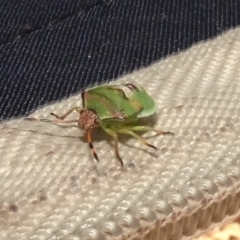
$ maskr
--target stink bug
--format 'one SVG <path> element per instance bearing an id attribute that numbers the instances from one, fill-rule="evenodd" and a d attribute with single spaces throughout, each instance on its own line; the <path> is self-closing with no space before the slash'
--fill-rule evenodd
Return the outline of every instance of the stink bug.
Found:
<path id="1" fill-rule="evenodd" d="M 124 165 L 119 153 L 118 142 L 118 133 L 130 135 L 150 148 L 157 149 L 156 147 L 150 144 L 142 137 L 135 133 L 137 131 L 152 131 L 158 134 L 173 134 L 169 132 L 164 132 L 145 125 L 138 125 L 137 123 L 139 119 L 153 115 L 156 111 L 156 105 L 154 101 L 144 89 L 138 86 L 128 83 L 129 84 L 115 85 L 106 85 L 93 88 L 85 91 L 81 93 L 82 101 L 82 108 L 78 107 L 75 107 L 71 109 L 62 116 L 58 116 L 55 112 L 50 114 L 57 118 L 54 120 L 45 119 L 27 118 L 24 120 L 39 120 L 43 122 L 62 123 L 77 123 L 79 128 L 86 131 L 86 137 L 95 159 L 99 162 L 99 158 L 93 146 L 91 138 L 91 132 L 93 128 L 98 127 L 102 128 L 106 133 L 113 137 L 115 145 L 115 154 L 122 167 Z M 79 114 L 79 119 L 73 120 L 65 120 L 73 111 L 77 111 Z"/>

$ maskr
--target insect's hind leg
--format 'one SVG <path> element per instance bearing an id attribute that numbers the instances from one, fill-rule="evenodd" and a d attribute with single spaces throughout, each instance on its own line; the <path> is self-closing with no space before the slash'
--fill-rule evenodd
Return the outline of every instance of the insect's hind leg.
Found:
<path id="1" fill-rule="evenodd" d="M 118 137 L 117 133 L 113 130 L 109 128 L 102 126 L 103 130 L 108 134 L 113 137 L 115 146 L 115 154 L 121 165 L 123 168 L 123 164 L 124 166 L 121 156 L 120 158 L 118 143 Z"/>
<path id="2" fill-rule="evenodd" d="M 157 146 L 156 148 L 155 146 L 150 144 L 143 138 L 138 135 L 132 131 L 124 127 L 122 128 L 118 128 L 114 129 L 116 132 L 128 135 L 130 135 L 141 142 L 145 145 L 154 149 L 157 150 Z"/>
<path id="3" fill-rule="evenodd" d="M 77 111 L 80 115 L 81 109 L 82 108 L 76 107 L 75 107 L 71 109 L 62 116 L 61 117 L 54 113 L 52 113 L 50 114 L 54 116 L 58 119 L 63 120 L 68 116 L 74 111 Z"/>
<path id="4" fill-rule="evenodd" d="M 158 134 L 156 135 L 174 135 L 174 133 L 170 132 L 164 132 L 162 131 L 149 126 L 145 126 L 144 125 L 140 126 L 124 126 L 124 130 L 125 129 L 132 131 L 152 131 L 156 133 Z"/>

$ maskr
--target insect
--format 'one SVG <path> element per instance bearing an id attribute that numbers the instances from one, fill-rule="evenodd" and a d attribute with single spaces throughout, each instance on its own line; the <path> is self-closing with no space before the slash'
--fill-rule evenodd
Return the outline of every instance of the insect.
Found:
<path id="1" fill-rule="evenodd" d="M 134 84 L 126 83 L 128 84 L 114 85 L 105 85 L 96 87 L 85 91 L 81 93 L 82 103 L 82 108 L 78 107 L 74 107 L 61 116 L 54 113 L 50 113 L 57 119 L 52 120 L 48 119 L 26 118 L 24 119 L 29 121 L 39 120 L 43 122 L 50 122 L 58 124 L 65 123 L 76 123 L 80 129 L 86 131 L 86 137 L 90 148 L 95 159 L 99 162 L 99 158 L 93 146 L 91 136 L 92 128 L 99 127 L 101 128 L 114 139 L 115 154 L 121 165 L 121 166 L 125 166 L 119 152 L 118 141 L 118 134 L 127 134 L 138 140 L 150 148 L 157 149 L 156 147 L 150 144 L 143 138 L 136 133 L 139 131 L 152 131 L 158 134 L 173 134 L 170 132 L 164 132 L 145 125 L 138 125 L 138 120 L 153 115 L 156 111 L 156 105 L 154 101 L 146 91 L 141 87 Z M 65 120 L 70 114 L 75 111 L 79 113 L 79 118 L 74 120 Z"/>

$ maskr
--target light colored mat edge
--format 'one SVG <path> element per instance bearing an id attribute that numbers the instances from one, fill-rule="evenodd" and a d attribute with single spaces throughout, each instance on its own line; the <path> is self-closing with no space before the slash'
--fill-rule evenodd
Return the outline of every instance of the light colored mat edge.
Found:
<path id="1" fill-rule="evenodd" d="M 174 137 L 162 137 L 148 139 L 152 143 L 159 147 L 159 154 L 145 152 L 145 148 L 132 139 L 123 139 L 120 150 L 127 167 L 125 172 L 121 171 L 114 156 L 112 146 L 108 144 L 110 138 L 97 134 L 95 145 L 102 162 L 95 165 L 87 145 L 83 138 L 79 139 L 83 134 L 73 127 L 69 128 L 54 126 L 49 124 L 29 123 L 21 119 L 5 122 L 0 125 L 0 161 L 1 182 L 0 239 L 148 239 L 162 239 L 191 238 L 198 235 L 207 229 L 237 216 L 239 211 L 240 172 L 238 155 L 240 154 L 239 122 L 240 64 L 240 29 L 234 29 L 215 39 L 195 46 L 185 52 L 168 58 L 149 67 L 124 76 L 117 83 L 138 82 L 153 96 L 158 105 L 156 127 L 176 133 Z M 48 118 L 50 112 L 62 113 L 74 106 L 81 104 L 79 94 L 70 98 L 38 110 L 31 116 Z"/>
<path id="2" fill-rule="evenodd" d="M 224 225 L 220 226 L 217 227 L 210 231 L 208 231 L 196 239 L 194 240 L 239 240 L 240 238 L 240 223 L 238 218 L 236 221 L 225 223 Z"/>

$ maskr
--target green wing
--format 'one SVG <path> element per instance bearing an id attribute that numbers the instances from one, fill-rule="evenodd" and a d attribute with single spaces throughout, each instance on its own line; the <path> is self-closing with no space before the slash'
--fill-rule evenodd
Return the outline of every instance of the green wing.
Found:
<path id="1" fill-rule="evenodd" d="M 95 111 L 101 120 L 108 119 L 128 119 L 134 117 L 139 117 L 137 118 L 146 117 L 151 115 L 156 111 L 156 107 L 154 102 L 152 98 L 147 94 L 145 90 L 132 84 L 126 84 L 122 85 L 107 85 L 94 88 L 87 91 L 83 93 L 83 100 L 85 109 L 91 109 Z"/>

